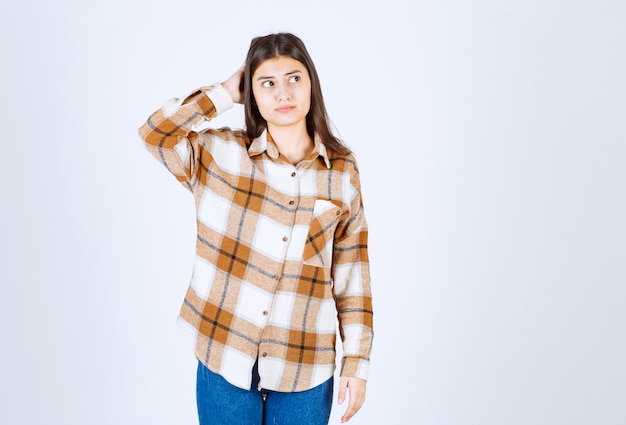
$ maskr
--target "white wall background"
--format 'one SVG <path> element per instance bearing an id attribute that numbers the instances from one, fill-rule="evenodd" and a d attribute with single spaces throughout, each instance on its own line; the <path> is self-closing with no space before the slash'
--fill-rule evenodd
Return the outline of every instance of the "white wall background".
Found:
<path id="1" fill-rule="evenodd" d="M 319 69 L 331 118 L 359 158 L 370 227 L 376 335 L 367 403 L 352 423 L 450 425 L 626 424 L 626 3 L 620 0 L 558 0 L 289 1 L 106 1 L 1 1 L 0 10 L 1 75 L 0 234 L 0 424 L 195 424 L 195 360 L 174 322 L 191 272 L 195 237 L 193 199 L 144 149 L 135 131 L 148 115 L 170 97 L 181 96 L 197 86 L 225 79 L 241 64 L 252 37 L 279 30 L 293 31 L 305 41 Z M 242 126 L 242 111 L 238 108 L 223 115 L 218 123 Z M 343 407 L 334 409 L 332 423 L 337 423 Z"/>

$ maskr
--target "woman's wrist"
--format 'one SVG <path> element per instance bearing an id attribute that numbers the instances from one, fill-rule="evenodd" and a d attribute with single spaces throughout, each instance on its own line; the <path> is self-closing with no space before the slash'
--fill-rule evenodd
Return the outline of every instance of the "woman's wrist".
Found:
<path id="1" fill-rule="evenodd" d="M 230 79 L 221 83 L 222 86 L 225 90 L 230 96 L 234 104 L 235 103 L 240 103 L 241 95 L 237 85 L 236 89 L 230 80 Z"/>

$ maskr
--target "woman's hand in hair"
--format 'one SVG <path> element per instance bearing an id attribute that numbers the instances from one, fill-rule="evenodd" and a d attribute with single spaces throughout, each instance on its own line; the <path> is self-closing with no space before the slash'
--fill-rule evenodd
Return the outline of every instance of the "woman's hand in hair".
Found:
<path id="1" fill-rule="evenodd" d="M 243 103 L 243 94 L 241 89 L 243 85 L 241 84 L 243 79 L 245 62 L 234 74 L 225 81 L 222 84 L 231 97 L 234 103 Z"/>
<path id="2" fill-rule="evenodd" d="M 350 377 L 341 377 L 339 386 L 338 399 L 339 404 L 341 404 L 345 401 L 346 395 L 346 391 L 348 392 L 349 402 L 346 411 L 341 419 L 342 423 L 349 421 L 358 411 L 364 403 L 366 390 L 366 381 L 358 378 Z"/>

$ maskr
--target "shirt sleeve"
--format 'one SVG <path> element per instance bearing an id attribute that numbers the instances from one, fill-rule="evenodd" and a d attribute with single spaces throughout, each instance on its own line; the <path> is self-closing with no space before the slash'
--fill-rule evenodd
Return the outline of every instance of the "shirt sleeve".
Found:
<path id="1" fill-rule="evenodd" d="M 219 83 L 209 87 L 201 87 L 182 99 L 175 98 L 167 102 L 159 109 L 152 114 L 139 130 L 139 135 L 145 142 L 147 150 L 160 161 L 183 185 L 192 191 L 198 167 L 200 142 L 198 134 L 204 124 L 220 113 L 232 107 L 233 102 L 227 91 Z"/>
<path id="2" fill-rule="evenodd" d="M 346 189 L 350 194 L 350 212 L 338 228 L 335 237 L 333 255 L 333 269 L 334 293 L 337 307 L 340 335 L 343 342 L 343 356 L 341 366 L 341 377 L 355 377 L 366 380 L 368 375 L 370 355 L 373 338 L 373 315 L 368 253 L 368 230 L 364 213 L 358 173 L 354 157 L 351 156 L 353 167 L 349 174 L 349 183 L 345 185 Z"/>

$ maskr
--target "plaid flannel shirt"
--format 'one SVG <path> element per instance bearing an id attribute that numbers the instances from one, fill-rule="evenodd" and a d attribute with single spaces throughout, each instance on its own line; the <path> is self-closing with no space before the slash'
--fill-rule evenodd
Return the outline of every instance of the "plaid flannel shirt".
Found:
<path id="1" fill-rule="evenodd" d="M 367 227 L 363 210 L 357 164 L 353 155 L 341 155 L 327 150 L 316 136 L 312 154 L 295 166 L 280 154 L 267 132 L 252 141 L 243 130 L 207 129 L 209 119 L 232 106 L 232 99 L 220 84 L 199 89 L 184 99 L 173 99 L 151 115 L 139 131 L 148 149 L 195 197 L 197 220 L 196 256 L 191 281 L 180 312 L 179 322 L 192 338 L 197 359 L 237 387 L 250 388 L 253 365 L 257 360 L 261 387 L 282 392 L 304 391 L 324 382 L 334 374 L 337 322 L 343 342 L 342 376 L 367 378 L 372 340 L 372 308 L 367 247 Z"/>

